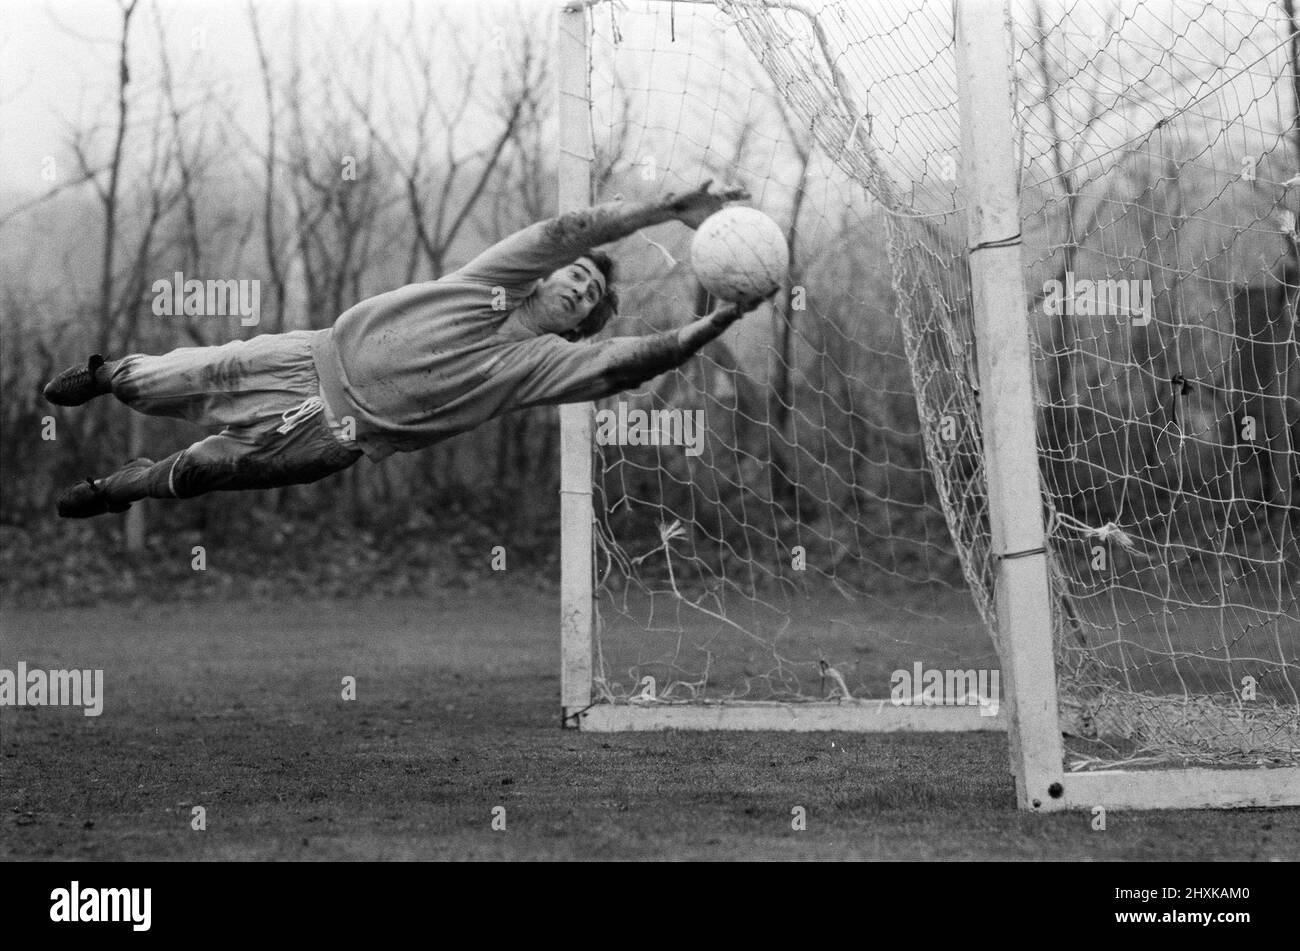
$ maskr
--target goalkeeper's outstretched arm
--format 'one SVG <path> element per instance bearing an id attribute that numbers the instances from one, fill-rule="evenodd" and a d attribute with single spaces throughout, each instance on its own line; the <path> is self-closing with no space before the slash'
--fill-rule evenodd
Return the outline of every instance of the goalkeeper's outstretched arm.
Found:
<path id="1" fill-rule="evenodd" d="M 679 366 L 756 306 L 758 302 L 746 304 L 724 304 L 709 314 L 675 330 L 645 337 L 609 340 L 610 351 L 604 357 L 608 365 L 605 376 L 607 391 L 588 398 L 595 399 L 634 387 Z"/>
<path id="2" fill-rule="evenodd" d="M 544 365 L 531 375 L 517 395 L 518 406 L 587 402 L 612 395 L 637 386 L 680 365 L 763 301 L 757 301 L 724 304 L 707 315 L 676 329 L 643 336 L 616 338 L 593 344 L 564 342 L 555 337 L 552 351 Z"/>
<path id="3" fill-rule="evenodd" d="M 455 273 L 455 278 L 492 284 L 519 285 L 543 278 L 596 247 L 616 241 L 645 228 L 675 220 L 694 228 L 729 202 L 750 197 L 743 188 L 710 189 L 710 182 L 705 182 L 699 189 L 679 194 L 669 194 L 652 201 L 611 201 L 535 223 L 493 245 Z"/>

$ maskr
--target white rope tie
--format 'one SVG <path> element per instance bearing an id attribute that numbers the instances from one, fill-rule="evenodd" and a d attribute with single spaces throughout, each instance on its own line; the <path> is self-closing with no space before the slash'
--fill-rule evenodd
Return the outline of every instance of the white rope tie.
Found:
<path id="1" fill-rule="evenodd" d="M 1056 512 L 1053 517 L 1057 523 L 1087 537 L 1094 537 L 1104 541 L 1113 539 L 1128 551 L 1135 551 L 1137 546 L 1132 536 L 1111 520 L 1100 527 L 1093 527 L 1084 522 L 1064 513 Z"/>

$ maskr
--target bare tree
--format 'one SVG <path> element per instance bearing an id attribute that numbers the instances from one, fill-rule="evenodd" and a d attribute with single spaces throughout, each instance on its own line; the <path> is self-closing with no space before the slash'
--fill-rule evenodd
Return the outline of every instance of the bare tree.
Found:
<path id="1" fill-rule="evenodd" d="M 257 55 L 264 103 L 267 115 L 266 145 L 262 160 L 263 183 L 261 205 L 262 246 L 272 290 L 270 305 L 271 315 L 270 330 L 281 333 L 285 328 L 285 304 L 286 284 L 280 243 L 277 239 L 276 221 L 278 210 L 276 194 L 278 149 L 279 113 L 270 61 L 259 18 L 252 0 L 248 0 L 248 15 Z"/>
<path id="2" fill-rule="evenodd" d="M 813 150 L 813 140 L 808 132 L 797 127 L 790 110 L 782 97 L 774 93 L 771 98 L 782 121 L 798 170 L 793 190 L 785 237 L 790 256 L 787 282 L 772 312 L 775 329 L 775 371 L 768 401 L 769 417 L 780 439 L 780 447 L 773 446 L 775 457 L 769 470 L 771 495 L 776 504 L 795 509 L 798 518 L 798 486 L 789 473 L 793 471 L 786 446 L 794 444 L 789 415 L 795 403 L 793 372 L 795 359 L 793 349 L 796 289 L 804 286 L 804 274 L 799 235 L 799 221 L 805 199 Z"/>
<path id="3" fill-rule="evenodd" d="M 345 90 L 354 118 L 364 124 L 372 140 L 398 170 L 403 187 L 411 238 L 405 278 L 408 283 L 416 279 L 421 263 L 432 280 L 445 274 L 449 252 L 471 220 L 509 144 L 514 140 L 521 118 L 540 91 L 545 74 L 538 42 L 528 30 L 509 46 L 518 59 L 513 63 L 490 48 L 467 49 L 461 23 L 447 17 L 437 30 L 430 30 L 418 21 L 416 5 L 409 4 L 406 26 L 399 37 L 388 37 L 386 55 L 402 65 L 407 83 L 416 100 L 415 118 L 409 129 L 404 121 L 395 129 L 380 129 L 370 104 L 350 90 Z M 480 85 L 480 74 L 490 66 L 503 67 L 507 76 L 517 75 L 517 81 L 504 91 L 495 111 L 500 127 L 489 138 L 481 135 L 482 111 L 474 96 L 464 94 Z M 440 57 L 463 66 L 450 92 L 435 73 Z M 440 162 L 429 161 L 440 147 Z M 439 47 L 439 43 L 450 43 L 451 50 Z"/>
<path id="4" fill-rule="evenodd" d="M 1083 184 L 1079 179 L 1078 157 L 1099 121 L 1108 113 L 1100 95 L 1104 75 L 1101 69 L 1093 71 L 1090 83 L 1077 94 L 1071 89 L 1067 95 L 1064 84 L 1074 67 L 1068 62 L 1066 46 L 1047 24 L 1042 0 L 1034 0 L 1030 47 L 1038 70 L 1041 94 L 1029 109 L 1045 112 L 1053 191 L 1059 203 L 1063 232 L 1060 242 L 1060 266 L 1052 279 L 1062 282 L 1075 271 L 1080 239 L 1094 230 L 1096 221 L 1079 221 Z M 1072 314 L 1063 311 L 1048 321 L 1045 334 L 1049 359 L 1045 421 L 1049 445 L 1076 444 L 1081 437 L 1077 404 L 1079 399 L 1076 361 L 1077 331 Z M 1114 6 L 1107 11 L 1101 37 L 1113 37 L 1119 10 Z M 1032 306 L 1041 303 L 1046 292 L 1041 290 L 1032 295 Z"/>

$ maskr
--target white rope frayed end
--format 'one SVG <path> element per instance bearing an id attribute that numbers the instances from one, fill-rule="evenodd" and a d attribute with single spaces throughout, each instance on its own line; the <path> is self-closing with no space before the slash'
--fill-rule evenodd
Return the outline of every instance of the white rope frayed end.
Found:
<path id="1" fill-rule="evenodd" d="M 834 685 L 833 689 L 826 699 L 854 700 L 853 696 L 848 687 L 843 676 L 837 669 L 829 665 L 824 659 L 819 662 L 823 678 L 830 678 Z"/>
<path id="2" fill-rule="evenodd" d="M 1054 514 L 1054 521 L 1063 527 L 1068 528 L 1086 537 L 1096 538 L 1105 541 L 1113 540 L 1126 550 L 1135 551 L 1137 547 L 1134 538 L 1114 522 L 1110 521 L 1099 527 L 1093 527 L 1082 521 L 1066 514 L 1058 512 Z"/>

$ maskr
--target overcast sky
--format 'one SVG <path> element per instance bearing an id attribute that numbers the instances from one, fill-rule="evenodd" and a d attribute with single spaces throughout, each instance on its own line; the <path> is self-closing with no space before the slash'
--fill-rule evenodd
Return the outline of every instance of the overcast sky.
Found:
<path id="1" fill-rule="evenodd" d="M 102 117 L 111 117 L 121 12 L 116 0 L 5 0 L 0 42 L 0 187 L 39 190 L 49 186 L 39 178 L 43 157 L 64 155 L 68 126 L 83 128 Z M 132 22 L 131 61 L 139 88 L 156 78 L 159 60 L 158 19 L 160 15 L 169 41 L 167 50 L 179 79 L 193 88 L 215 85 L 236 112 L 260 114 L 260 82 L 246 2 L 238 0 L 141 0 Z M 520 19 L 511 13 L 516 6 L 543 16 L 558 6 L 549 0 L 418 0 L 419 10 L 431 22 L 450 14 L 484 43 L 498 21 L 508 27 Z M 367 29 L 379 9 L 392 24 L 405 20 L 405 3 L 379 0 L 320 0 L 302 5 L 325 35 L 344 45 L 358 31 Z M 288 0 L 256 0 L 257 13 L 267 28 L 266 42 L 273 51 L 287 43 Z"/>
<path id="2" fill-rule="evenodd" d="M 49 186 L 39 178 L 46 155 L 65 161 L 68 130 L 111 125 L 120 16 L 118 0 L 6 0 L 0 34 L 0 188 L 39 191 Z M 924 172 L 928 156 L 948 154 L 956 144 L 954 114 L 941 108 L 951 99 L 951 62 L 934 59 L 933 49 L 947 40 L 946 0 L 864 0 L 863 7 L 849 7 L 858 23 L 847 63 L 857 71 L 859 99 L 873 104 L 875 141 L 904 183 Z M 1123 40 L 1113 50 L 1164 58 L 1156 72 L 1179 63 L 1204 74 L 1208 59 L 1233 56 L 1232 88 L 1222 88 L 1218 76 L 1177 83 L 1168 103 L 1130 103 L 1145 124 L 1175 110 L 1177 97 L 1205 96 L 1208 87 L 1250 126 L 1276 125 L 1278 95 L 1270 91 L 1288 50 L 1279 41 L 1280 8 L 1276 0 L 1226 2 L 1235 14 L 1192 0 L 1140 3 L 1124 0 Z M 257 135 L 264 121 L 261 87 L 246 0 L 141 0 L 132 26 L 132 88 L 141 104 L 153 102 L 160 69 L 159 24 L 183 95 L 214 95 L 228 116 Z M 395 30 L 394 43 L 406 43 L 407 3 L 402 0 L 311 0 L 296 7 L 310 21 L 309 77 L 329 75 L 348 83 L 361 81 L 353 54 L 375 28 Z M 518 30 L 531 19 L 544 44 L 551 40 L 550 21 L 558 0 L 413 0 L 413 6 L 432 37 L 456 23 L 471 51 L 491 45 L 495 30 Z M 1064 0 L 1068 14 L 1048 13 L 1049 30 L 1068 20 L 1071 54 L 1084 56 L 1075 46 L 1095 40 L 1110 5 L 1108 0 Z M 255 0 L 271 55 L 286 63 L 292 0 Z M 389 85 L 375 100 L 391 107 L 373 110 L 375 122 L 394 121 L 402 132 L 402 87 Z M 1129 135 L 1116 112 L 1096 127 L 1122 139 Z M 673 69 L 670 57 L 653 61 L 657 80 Z M 677 4 L 677 26 L 702 7 Z M 598 12 L 598 31 L 610 33 L 608 6 Z M 398 84 L 404 75 L 396 63 L 379 62 L 375 73 L 391 68 Z M 476 84 L 479 93 L 495 79 L 487 69 Z M 1122 103 L 1129 74 L 1111 91 Z M 1016 0 L 1023 25 L 1028 0 Z M 108 144 L 105 136 L 93 151 L 102 157 Z M 454 88 L 457 81 L 451 73 L 443 88 Z M 621 13 L 625 33 L 632 17 Z"/>

